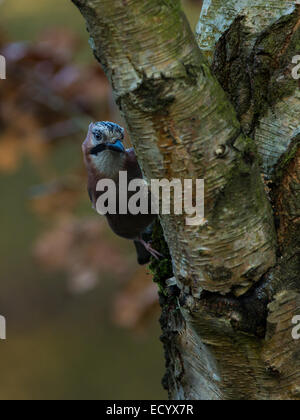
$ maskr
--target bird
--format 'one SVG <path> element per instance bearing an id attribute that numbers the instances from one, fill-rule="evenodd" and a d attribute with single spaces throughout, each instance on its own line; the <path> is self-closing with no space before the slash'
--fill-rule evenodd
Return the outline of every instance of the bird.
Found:
<path id="1" fill-rule="evenodd" d="M 87 136 L 82 146 L 83 155 L 88 177 L 88 193 L 94 209 L 97 209 L 97 201 L 105 191 L 97 191 L 98 182 L 105 179 L 114 181 L 116 186 L 116 212 L 106 213 L 106 218 L 110 227 L 115 234 L 123 238 L 133 241 L 136 249 L 139 264 L 144 265 L 150 262 L 152 255 L 155 259 L 159 259 L 163 256 L 151 247 L 152 228 L 158 216 L 150 213 L 142 214 L 121 213 L 119 209 L 119 176 L 120 172 L 127 172 L 127 187 L 132 180 L 139 179 L 143 179 L 143 174 L 138 162 L 135 152 L 133 148 L 126 149 L 124 145 L 124 129 L 120 126 L 112 122 L 105 121 L 90 123 Z M 135 192 L 128 192 L 128 201 Z M 150 191 L 148 191 L 148 202 L 151 203 L 151 198 Z"/>

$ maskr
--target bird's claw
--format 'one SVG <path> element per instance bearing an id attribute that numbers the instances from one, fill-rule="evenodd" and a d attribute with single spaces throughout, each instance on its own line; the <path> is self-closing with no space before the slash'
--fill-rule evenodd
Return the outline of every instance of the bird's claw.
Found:
<path id="1" fill-rule="evenodd" d="M 157 260 L 159 260 L 164 257 L 163 255 L 151 247 L 151 244 L 144 241 L 145 240 L 140 240 L 140 241 L 148 252 Z"/>

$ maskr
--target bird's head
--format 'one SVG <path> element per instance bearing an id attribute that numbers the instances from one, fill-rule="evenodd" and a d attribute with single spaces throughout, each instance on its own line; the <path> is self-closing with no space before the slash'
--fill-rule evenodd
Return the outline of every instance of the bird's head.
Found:
<path id="1" fill-rule="evenodd" d="M 123 144 L 124 136 L 124 129 L 118 125 L 114 123 L 108 122 L 97 122 L 92 125 L 91 130 L 91 145 L 90 154 L 95 156 L 104 151 L 107 150 L 117 153 L 125 153 L 125 148 Z"/>
<path id="2" fill-rule="evenodd" d="M 83 151 L 87 162 L 92 162 L 93 166 L 106 175 L 110 175 L 117 170 L 119 170 L 118 166 L 121 166 L 123 161 L 124 161 L 126 150 L 123 143 L 124 139 L 124 129 L 115 123 L 109 122 L 98 122 L 90 124 L 88 135 L 83 145 Z"/>

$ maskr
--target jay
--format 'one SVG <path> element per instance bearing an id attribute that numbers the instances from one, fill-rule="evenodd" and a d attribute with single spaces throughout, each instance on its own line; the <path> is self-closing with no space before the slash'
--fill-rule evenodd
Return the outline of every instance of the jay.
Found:
<path id="1" fill-rule="evenodd" d="M 132 214 L 128 212 L 124 214 L 119 211 L 119 172 L 127 172 L 127 187 L 132 180 L 139 179 L 143 179 L 143 175 L 135 154 L 133 149 L 126 149 L 123 144 L 124 136 L 124 129 L 115 123 L 109 122 L 97 122 L 90 124 L 87 136 L 82 147 L 84 160 L 88 175 L 88 190 L 90 198 L 94 208 L 97 208 L 97 201 L 104 192 L 97 189 L 98 182 L 104 179 L 113 180 L 116 186 L 116 211 L 106 214 L 107 221 L 114 233 L 123 238 L 133 241 L 137 250 L 138 262 L 140 265 L 147 264 L 152 256 L 157 259 L 161 256 L 158 252 L 151 248 L 150 241 L 152 233 L 152 228 L 157 216 L 150 213 L 146 214 Z M 127 198 L 129 201 L 134 193 L 128 191 Z M 151 203 L 151 198 L 150 193 L 147 189 L 148 198 L 148 202 Z"/>

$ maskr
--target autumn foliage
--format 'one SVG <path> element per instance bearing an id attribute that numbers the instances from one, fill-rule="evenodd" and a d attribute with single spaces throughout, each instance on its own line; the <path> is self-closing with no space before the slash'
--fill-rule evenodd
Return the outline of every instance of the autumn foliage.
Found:
<path id="1" fill-rule="evenodd" d="M 117 324 L 131 328 L 138 328 L 157 308 L 157 289 L 146 269 L 137 269 L 134 253 L 129 254 L 127 244 L 112 237 L 106 226 L 106 222 L 90 209 L 86 188 L 86 175 L 81 160 L 81 144 L 86 134 L 89 122 L 99 120 L 115 120 L 117 111 L 112 99 L 110 87 L 102 70 L 97 64 L 86 65 L 76 64 L 76 58 L 81 48 L 85 48 L 72 32 L 60 29 L 55 29 L 42 35 L 36 44 L 0 42 L 1 52 L 7 59 L 7 81 L 0 84 L 0 92 L 2 99 L 0 106 L 0 174 L 14 175 L 25 161 L 29 161 L 39 174 L 42 181 L 41 185 L 33 185 L 28 194 L 28 202 L 33 212 L 41 219 L 47 221 L 47 228 L 38 239 L 32 250 L 33 257 L 47 270 L 66 273 L 68 280 L 68 289 L 70 293 L 83 293 L 92 289 L 98 285 L 105 288 L 105 281 L 116 281 L 120 287 L 112 306 L 112 317 Z M 52 161 L 57 149 L 62 148 L 67 141 L 75 145 L 75 161 L 79 163 L 71 171 L 67 169 L 58 174 Z M 77 215 L 79 206 L 85 206 L 84 215 Z"/>

